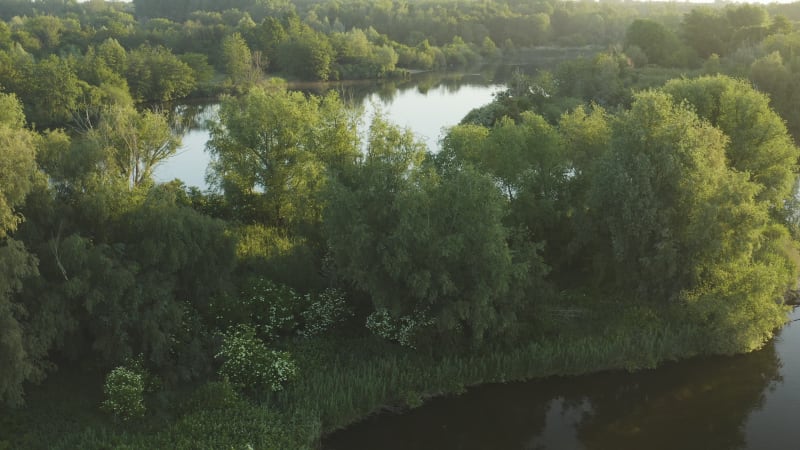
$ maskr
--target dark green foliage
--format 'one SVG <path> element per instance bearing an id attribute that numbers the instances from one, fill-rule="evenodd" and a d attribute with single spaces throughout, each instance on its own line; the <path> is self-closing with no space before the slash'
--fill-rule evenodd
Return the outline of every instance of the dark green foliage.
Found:
<path id="1" fill-rule="evenodd" d="M 220 350 L 216 357 L 223 360 L 219 370 L 220 377 L 236 387 L 250 391 L 268 390 L 273 392 L 283 390 L 284 384 L 297 377 L 297 368 L 289 353 L 275 350 L 268 349 L 265 343 L 256 336 L 256 330 L 248 325 L 239 325 L 226 330 Z"/>
<path id="2" fill-rule="evenodd" d="M 143 397 L 145 387 L 143 374 L 124 366 L 119 366 L 111 371 L 107 376 L 104 388 L 104 393 L 106 397 L 102 405 L 104 410 L 118 419 L 125 421 L 140 418 L 145 414 L 145 409 Z"/>
<path id="3" fill-rule="evenodd" d="M 685 66 L 687 62 L 685 56 L 681 54 L 682 50 L 678 37 L 663 25 L 657 22 L 646 19 L 641 19 L 633 22 L 628 29 L 626 33 L 625 40 L 626 48 L 630 46 L 635 46 L 641 49 L 647 57 L 647 62 L 649 63 L 667 67 L 672 66 Z"/>
<path id="4" fill-rule="evenodd" d="M 0 87 L 15 95 L 0 94 L 0 402 L 18 406 L 25 392 L 35 392 L 40 410 L 1 414 L 0 447 L 99 448 L 317 448 L 320 435 L 387 405 L 417 406 L 430 394 L 459 391 L 471 384 L 604 369 L 653 367 L 661 361 L 707 353 L 735 353 L 759 348 L 785 318 L 783 294 L 797 283 L 796 244 L 784 223 L 791 223 L 798 154 L 776 107 L 793 131 L 800 129 L 795 99 L 798 39 L 788 22 L 753 4 L 708 8 L 627 4 L 491 2 L 288 2 L 280 0 L 134 2 L 138 23 L 125 3 L 19 2 L 3 2 L 0 25 Z M 583 56 L 529 77 L 518 71 L 506 90 L 446 133 L 440 154 L 428 154 L 414 137 L 377 118 L 365 136 L 358 135 L 359 118 L 334 93 L 320 98 L 286 91 L 281 83 L 261 80 L 264 69 L 305 80 L 394 76 L 409 68 L 426 70 L 467 66 L 502 54 L 515 64 L 533 54 L 540 68 L 565 55 Z M 219 192 L 185 191 L 179 182 L 154 185 L 151 170 L 178 147 L 166 116 L 138 108 L 195 94 L 247 91 L 223 100 L 209 146 L 215 160 L 210 176 Z M 147 381 L 133 370 L 114 369 L 108 379 L 109 408 L 122 417 L 144 416 L 134 424 L 113 423 L 100 414 L 101 375 L 141 353 L 144 366 L 165 382 L 160 392 L 147 392 Z M 75 400 L 66 375 L 38 391 L 30 386 L 53 368 L 91 367 Z M 711 73 L 730 72 L 749 77 L 771 100 L 745 82 L 719 76 L 690 79 L 690 67 Z M 588 44 L 587 48 L 519 50 L 527 46 Z M 47 397 L 54 398 L 57 413 L 40 411 Z M 38 134 L 30 128 L 68 127 Z M 46 426 L 54 415 L 70 418 Z"/>
<path id="5" fill-rule="evenodd" d="M 133 97 L 138 100 L 150 102 L 169 101 L 184 97 L 194 89 L 196 82 L 192 68 L 173 54 L 169 49 L 159 46 L 144 45 L 129 53 L 125 75 Z"/>
<path id="6" fill-rule="evenodd" d="M 23 231 L 26 238 L 41 236 L 32 249 L 41 259 L 41 277 L 30 281 L 23 296 L 27 304 L 37 312 L 34 328 L 42 332 L 43 345 L 59 347 L 70 357 L 96 356 L 105 365 L 119 364 L 125 357 L 142 353 L 148 366 L 155 368 L 169 380 L 195 377 L 210 370 L 210 336 L 207 328 L 215 318 L 209 316 L 209 304 L 214 297 L 223 295 L 229 290 L 230 276 L 235 267 L 234 244 L 225 234 L 223 223 L 176 204 L 175 194 L 166 187 L 153 188 L 146 196 L 131 196 L 125 184 L 97 184 L 93 181 L 82 185 L 81 195 L 73 198 L 68 184 L 59 195 L 69 202 L 58 204 L 37 194 L 28 205 L 32 220 Z M 72 181 L 80 186 L 80 178 Z"/>
<path id="7" fill-rule="evenodd" d="M 338 274 L 370 294 L 376 309 L 386 308 L 394 317 L 423 314 L 435 318 L 435 338 L 479 343 L 491 336 L 501 336 L 514 332 L 519 317 L 530 304 L 528 287 L 539 285 L 546 269 L 532 248 L 510 249 L 510 232 L 501 224 L 506 211 L 503 199 L 491 181 L 468 167 L 456 168 L 437 173 L 426 165 L 417 166 L 422 155 L 414 139 L 377 119 L 372 124 L 366 158 L 363 164 L 341 182 L 332 186 L 325 222 L 331 251 Z"/>
<path id="8" fill-rule="evenodd" d="M 22 244 L 13 240 L 7 240 L 0 248 L 0 267 L 2 275 L 0 280 L 0 357 L 0 401 L 5 404 L 16 405 L 23 403 L 23 383 L 40 379 L 43 375 L 40 359 L 43 355 L 41 349 L 34 346 L 36 338 L 23 328 L 22 322 L 26 312 L 24 306 L 13 301 L 13 295 L 22 289 L 22 279 L 36 274 L 36 260 L 27 252 Z"/>
<path id="9" fill-rule="evenodd" d="M 335 56 L 334 50 L 327 38 L 300 21 L 295 19 L 290 21 L 287 28 L 287 38 L 277 46 L 275 59 L 278 67 L 289 75 L 303 79 L 322 80 L 328 80 L 332 73 L 332 66 Z"/>

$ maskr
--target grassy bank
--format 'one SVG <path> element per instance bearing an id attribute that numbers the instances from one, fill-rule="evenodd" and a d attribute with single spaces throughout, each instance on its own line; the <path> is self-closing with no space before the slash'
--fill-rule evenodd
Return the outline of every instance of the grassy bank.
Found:
<path id="1" fill-rule="evenodd" d="M 148 399 L 148 417 L 135 423 L 115 423 L 98 411 L 101 395 L 98 381 L 85 379 L 91 371 L 70 371 L 55 375 L 44 385 L 31 391 L 26 408 L 18 411 L 4 410 L 0 422 L 0 448 L 75 448 L 90 449 L 113 448 L 268 448 L 285 449 L 318 448 L 325 434 L 344 427 L 380 410 L 399 410 L 416 407 L 432 396 L 457 394 L 474 385 L 523 380 L 559 375 L 576 375 L 607 370 L 652 368 L 663 362 L 704 354 L 702 333 L 699 328 L 675 317 L 655 316 L 652 311 L 617 307 L 612 304 L 599 304 L 592 307 L 549 311 L 552 327 L 521 345 L 488 347 L 480 351 L 441 356 L 407 349 L 368 336 L 319 339 L 289 345 L 299 364 L 301 376 L 280 393 L 242 396 L 223 383 L 215 382 L 151 395 Z"/>

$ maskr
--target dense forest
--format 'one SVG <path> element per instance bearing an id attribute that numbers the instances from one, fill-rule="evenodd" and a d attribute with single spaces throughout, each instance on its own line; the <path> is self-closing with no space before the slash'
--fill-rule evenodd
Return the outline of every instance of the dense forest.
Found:
<path id="1" fill-rule="evenodd" d="M 800 5 L 698 5 L 671 3 L 524 1 L 209 0 L 106 2 L 0 0 L 0 448 L 315 448 L 322 436 L 384 407 L 415 407 L 434 394 L 456 393 L 473 384 L 623 368 L 633 370 L 698 355 L 745 353 L 761 347 L 786 320 L 786 299 L 796 287 L 800 261 L 797 198 L 800 74 Z M 426 148 L 416 136 L 378 115 L 368 118 L 334 92 L 316 96 L 286 89 L 285 81 L 410 77 L 413 72 L 518 62 L 544 46 L 559 53 L 580 47 L 590 54 L 529 74 L 519 72 L 491 104 L 476 109 L 441 136 L 441 151 Z M 219 118 L 211 124 L 209 191 L 153 181 L 153 170 L 181 145 L 168 101 L 220 95 Z"/>

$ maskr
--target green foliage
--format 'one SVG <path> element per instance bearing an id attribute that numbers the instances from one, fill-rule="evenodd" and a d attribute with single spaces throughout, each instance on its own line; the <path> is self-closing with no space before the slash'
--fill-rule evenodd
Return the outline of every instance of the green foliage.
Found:
<path id="1" fill-rule="evenodd" d="M 131 368 L 123 366 L 119 366 L 112 370 L 106 378 L 103 390 L 106 398 L 101 407 L 116 418 L 125 421 L 140 418 L 144 415 L 146 410 L 143 399 L 144 387 L 144 375 L 136 368 Z"/>
<path id="2" fill-rule="evenodd" d="M 665 93 L 639 93 L 631 110 L 623 114 L 615 125 L 611 146 L 594 181 L 592 209 L 598 213 L 598 218 L 611 246 L 607 261 L 614 261 L 613 281 L 633 288 L 641 298 L 651 298 L 663 301 L 676 299 L 680 292 L 696 283 L 695 266 L 706 250 L 724 241 L 724 234 L 699 236 L 694 233 L 702 230 L 700 221 L 708 216 L 704 209 L 715 206 L 711 200 L 727 176 L 724 153 L 726 139 L 720 131 L 701 121 L 687 108 L 673 103 Z"/>
<path id="3" fill-rule="evenodd" d="M 328 331 L 337 325 L 345 321 L 351 315 L 344 295 L 341 291 L 332 288 L 328 288 L 315 296 L 307 293 L 304 297 L 305 309 L 300 313 L 303 321 L 303 326 L 299 332 L 304 337 L 311 337 L 318 336 Z"/>
<path id="4" fill-rule="evenodd" d="M 636 46 L 642 50 L 646 56 L 648 62 L 666 67 L 673 66 L 685 66 L 687 61 L 681 61 L 681 53 L 682 49 L 678 37 L 663 25 L 657 22 L 646 19 L 640 19 L 633 22 L 629 27 L 626 33 L 625 40 L 626 46 Z"/>
<path id="5" fill-rule="evenodd" d="M 229 75 L 233 84 L 241 86 L 249 86 L 258 79 L 259 74 L 257 69 L 253 67 L 253 61 L 251 51 L 244 39 L 239 33 L 235 33 L 227 36 L 222 40 L 221 47 L 222 61 L 225 72 Z"/>
<path id="6" fill-rule="evenodd" d="M 399 60 L 399 55 L 392 47 L 385 45 L 377 45 L 369 41 L 363 30 L 353 28 L 345 33 L 335 33 L 331 35 L 331 41 L 337 55 L 336 59 L 337 65 L 338 78 L 344 79 L 365 78 L 380 78 L 392 73 Z"/>
<path id="7" fill-rule="evenodd" d="M 120 106 L 114 105 L 101 113 L 97 127 L 90 130 L 87 135 L 90 142 L 100 148 L 102 153 L 106 154 L 106 160 L 109 170 L 116 170 L 121 178 L 125 180 L 131 189 L 152 182 L 152 173 L 157 166 L 175 153 L 180 144 L 180 139 L 173 134 L 165 114 L 149 111 L 138 113 L 132 106 Z"/>
<path id="8" fill-rule="evenodd" d="M 14 95 L 0 94 L 0 107 L 4 107 L 0 113 L 0 179 L 2 183 L 0 187 L 0 239 L 6 237 L 8 232 L 13 232 L 22 219 L 14 210 L 24 201 L 26 195 L 32 188 L 36 177 L 37 169 L 35 163 L 36 138 L 34 134 L 24 129 L 25 119 L 19 104 Z"/>
<path id="9" fill-rule="evenodd" d="M 358 154 L 356 131 L 356 118 L 346 112 L 345 106 L 334 93 L 323 98 L 313 97 L 307 98 L 301 93 L 255 88 L 239 98 L 229 98 L 222 103 L 220 110 L 220 123 L 214 125 L 208 147 L 214 157 L 212 168 L 213 181 L 224 190 L 231 203 L 240 211 L 240 218 L 247 222 L 255 220 L 275 227 L 304 230 L 320 221 L 321 207 L 318 195 L 325 183 L 328 171 L 341 170 L 353 162 Z"/>
<path id="10" fill-rule="evenodd" d="M 74 433 L 57 428 L 41 437 L 0 432 L 14 447 L 93 448 L 314 448 L 320 435 L 391 403 L 414 407 L 430 394 L 459 391 L 475 383 L 607 369 L 653 367 L 661 361 L 706 353 L 733 353 L 758 349 L 786 317 L 782 294 L 797 283 L 796 246 L 787 229 L 799 155 L 782 120 L 798 135 L 796 56 L 800 43 L 788 20 L 752 4 L 722 7 L 568 4 L 417 2 L 405 9 L 383 2 L 190 1 L 170 2 L 135 1 L 137 14 L 165 17 L 136 21 L 123 4 L 95 2 L 10 2 L 0 16 L 0 76 L 0 110 L 0 402 L 22 404 L 24 386 L 40 381 L 57 360 L 112 367 L 137 353 L 169 383 L 209 378 L 223 328 L 220 376 L 262 400 L 257 405 L 238 395 L 227 382 L 205 384 L 175 410 L 166 404 L 182 390 L 164 392 L 155 416 L 131 426 L 104 424 Z M 469 65 L 499 55 L 498 43 L 508 57 L 526 59 L 522 46 L 595 44 L 611 51 L 540 49 L 531 52 L 542 65 L 547 52 L 585 56 L 530 78 L 518 73 L 505 91 L 448 132 L 439 155 L 428 155 L 413 137 L 377 118 L 363 140 L 357 131 L 359 118 L 337 96 L 305 96 L 265 82 L 238 98 L 224 99 L 209 145 L 215 159 L 210 178 L 223 193 L 187 195 L 177 184 L 153 186 L 150 174 L 178 146 L 165 115 L 131 109 L 133 102 L 165 102 L 224 86 L 234 92 L 255 83 L 267 68 L 297 78 L 318 80 L 391 76 L 408 67 L 427 70 Z M 125 421 L 142 414 L 146 378 L 138 369 L 122 366 L 107 375 L 105 408 Z M 746 83 L 719 76 L 687 80 L 685 71 L 702 65 L 707 73 L 733 72 L 750 78 L 771 100 Z M 594 291 L 620 296 L 613 301 L 583 300 L 574 287 L 591 285 Z M 358 325 L 344 333 L 327 333 L 351 316 L 357 309 Z M 680 74 L 661 91 L 630 94 Z M 68 125 L 78 132 L 25 130 Z M 228 73 L 230 85 L 215 75 L 209 62 Z M 277 342 L 292 353 L 269 348 L 266 342 Z M 555 297 L 550 285 L 570 286 Z M 648 63 L 676 68 L 637 67 Z M 564 310 L 581 320 L 565 320 Z"/>
<path id="11" fill-rule="evenodd" d="M 257 278 L 247 285 L 239 303 L 235 305 L 232 312 L 240 314 L 244 313 L 251 323 L 256 326 L 264 337 L 271 340 L 279 336 L 285 336 L 294 334 L 299 326 L 298 318 L 303 309 L 302 297 L 289 287 L 282 285 L 277 285 L 269 280 L 262 278 Z"/>
<path id="12" fill-rule="evenodd" d="M 385 309 L 380 309 L 367 316 L 366 326 L 371 332 L 380 337 L 391 341 L 395 341 L 401 345 L 415 349 L 419 336 L 425 332 L 425 328 L 435 324 L 435 320 L 429 318 L 425 311 L 420 312 L 416 311 L 410 315 L 405 315 L 396 319 L 392 318 L 389 312 Z"/>
<path id="13" fill-rule="evenodd" d="M 128 54 L 127 69 L 125 75 L 133 97 L 138 100 L 148 102 L 158 101 L 165 102 L 184 97 L 194 89 L 196 82 L 192 68 L 173 54 L 169 49 L 159 46 L 142 45 Z"/>
<path id="14" fill-rule="evenodd" d="M 238 271 L 244 275 L 261 276 L 296 289 L 309 290 L 316 290 L 323 289 L 329 281 L 324 278 L 322 271 L 323 262 L 309 240 L 299 236 L 289 234 L 285 229 L 254 224 L 236 227 L 233 231 L 237 244 L 236 252 L 238 264 Z"/>
<path id="15" fill-rule="evenodd" d="M 264 388 L 274 391 L 281 391 L 285 384 L 297 377 L 297 367 L 288 352 L 269 350 L 265 344 L 257 336 L 254 328 L 247 325 L 238 325 L 228 330 L 225 335 L 222 346 L 216 357 L 224 360 L 219 370 L 220 376 L 227 380 L 235 386 L 248 390 L 258 390 Z"/>
<path id="16" fill-rule="evenodd" d="M 336 54 L 328 39 L 305 24 L 295 18 L 290 20 L 287 29 L 287 38 L 277 46 L 275 59 L 278 66 L 289 74 L 303 79 L 328 80 L 332 73 L 332 64 Z"/>
<path id="17" fill-rule="evenodd" d="M 670 81 L 664 88 L 677 102 L 686 101 L 695 108 L 698 115 L 723 131 L 730 139 L 725 151 L 730 167 L 738 171 L 749 173 L 750 180 L 763 187 L 757 198 L 773 208 L 780 207 L 791 194 L 800 153 L 788 134 L 783 119 L 770 108 L 769 99 L 744 81 L 739 81 L 723 76 Z"/>
<path id="18" fill-rule="evenodd" d="M 23 128 L 25 122 L 20 104 L 13 95 L 0 94 L 0 163 L 0 270 L 0 338 L 0 402 L 17 406 L 23 402 L 23 382 L 38 380 L 42 375 L 42 363 L 38 360 L 45 352 L 35 344 L 38 337 L 26 330 L 26 308 L 15 300 L 15 295 L 21 290 L 24 278 L 37 275 L 37 262 L 35 257 L 28 252 L 23 243 L 9 237 L 17 228 L 23 219 L 18 210 L 37 180 L 37 169 L 35 161 L 36 136 Z"/>
<path id="19" fill-rule="evenodd" d="M 395 317 L 412 316 L 421 311 L 429 311 L 436 324 L 428 338 L 478 344 L 486 338 L 513 333 L 518 315 L 527 308 L 527 287 L 537 285 L 546 270 L 532 248 L 509 248 L 510 231 L 502 225 L 506 204 L 492 181 L 466 166 L 437 173 L 425 164 L 420 165 L 420 147 L 410 136 L 376 119 L 371 126 L 366 158 L 358 168 L 331 187 L 324 221 L 337 274 L 369 294 L 376 310 L 386 309 Z"/>
<path id="20" fill-rule="evenodd" d="M 288 286 L 278 284 L 259 275 L 245 284 L 239 297 L 221 303 L 215 307 L 216 315 L 228 326 L 237 323 L 251 325 L 257 330 L 260 336 L 269 341 L 298 335 L 305 337 L 317 336 L 328 331 L 348 318 L 351 314 L 342 292 L 332 288 L 328 288 L 318 293 L 300 294 Z"/>
<path id="21" fill-rule="evenodd" d="M 13 296 L 21 290 L 23 279 L 37 274 L 36 261 L 26 250 L 20 242 L 8 239 L 0 247 L 0 267 L 2 275 L 0 279 L 0 364 L 0 402 L 14 406 L 23 404 L 23 383 L 41 379 L 43 374 L 41 360 L 44 352 L 34 345 L 38 336 L 25 329 L 25 307 L 14 301 Z"/>

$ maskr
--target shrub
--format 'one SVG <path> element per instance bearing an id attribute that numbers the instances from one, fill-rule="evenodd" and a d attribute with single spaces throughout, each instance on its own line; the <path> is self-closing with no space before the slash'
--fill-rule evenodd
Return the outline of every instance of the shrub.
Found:
<path id="1" fill-rule="evenodd" d="M 264 277 L 256 277 L 251 279 L 243 290 L 238 303 L 228 301 L 224 302 L 219 312 L 219 318 L 227 318 L 228 327 L 238 323 L 245 323 L 252 326 L 260 337 L 268 342 L 279 338 L 299 335 L 305 337 L 317 336 L 329 330 L 352 315 L 342 292 L 331 287 L 320 292 L 301 295 L 288 286 L 276 283 Z"/>
<path id="2" fill-rule="evenodd" d="M 366 327 L 376 335 L 385 339 L 398 342 L 400 345 L 412 348 L 416 348 L 416 342 L 423 329 L 432 325 L 436 322 L 424 312 L 416 312 L 412 315 L 406 315 L 396 319 L 392 317 L 388 311 L 383 308 L 369 315 L 366 322 Z"/>
<path id="3" fill-rule="evenodd" d="M 295 378 L 297 373 L 297 368 L 295 363 L 288 352 L 272 350 L 268 349 L 263 341 L 258 338 L 254 328 L 248 325 L 237 325 L 229 330 L 225 335 L 221 350 L 216 356 L 225 359 L 219 371 L 220 376 L 227 380 L 234 386 L 245 389 L 259 389 L 265 387 L 273 391 L 280 391 L 285 383 Z"/>
<path id="4" fill-rule="evenodd" d="M 144 376 L 142 372 L 125 366 L 119 366 L 111 371 L 106 378 L 104 389 L 105 396 L 106 398 L 102 404 L 102 408 L 117 418 L 125 421 L 143 416 L 145 412 L 145 407 L 143 399 L 145 384 Z"/>
<path id="5" fill-rule="evenodd" d="M 346 301 L 342 292 L 338 290 L 329 288 L 325 290 L 320 294 L 316 296 L 308 294 L 304 297 L 304 308 L 301 314 L 303 320 L 304 326 L 300 329 L 299 334 L 305 337 L 310 337 L 319 335 L 327 331 L 336 325 L 346 320 L 352 314 L 347 307 Z"/>

